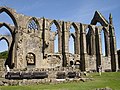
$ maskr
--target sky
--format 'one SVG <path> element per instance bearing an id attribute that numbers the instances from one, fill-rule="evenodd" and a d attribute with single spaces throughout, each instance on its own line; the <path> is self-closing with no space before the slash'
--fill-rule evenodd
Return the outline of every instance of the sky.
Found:
<path id="1" fill-rule="evenodd" d="M 68 21 L 79 22 L 87 24 L 90 24 L 91 19 L 92 19 L 94 14 L 96 10 L 102 13 L 102 14 L 108 21 L 109 17 L 109 14 L 112 13 L 113 19 L 113 23 L 115 28 L 115 32 L 117 41 L 117 49 L 120 49 L 120 42 L 119 38 L 120 34 L 120 0 L 0 0 L 0 6 L 6 6 L 14 9 L 19 13 L 30 16 L 41 17 L 45 16 L 44 17 L 46 18 L 60 20 Z M 8 18 L 4 18 L 4 16 L 0 15 L 0 22 L 4 22 L 8 20 L 10 21 L 7 22 L 11 22 L 10 19 Z M 0 52 L 6 49 L 7 49 L 5 43 L 4 46 L 1 40 L 0 45 Z M 3 31 L 2 31 L 2 33 L 7 33 Z M 0 30 L 2 30 L 1 28 Z M 4 27 L 3 28 L 4 30 Z"/>

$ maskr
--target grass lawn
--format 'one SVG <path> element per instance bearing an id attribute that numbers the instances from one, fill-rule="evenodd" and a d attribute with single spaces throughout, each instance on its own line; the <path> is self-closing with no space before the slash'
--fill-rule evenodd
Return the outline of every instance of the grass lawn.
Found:
<path id="1" fill-rule="evenodd" d="M 95 90 L 95 88 L 103 88 L 108 87 L 113 89 L 111 90 L 120 90 L 120 72 L 105 72 L 107 73 L 102 73 L 102 74 L 100 77 L 98 73 L 93 73 L 88 76 L 89 77 L 95 78 L 94 79 L 93 81 L 81 82 L 82 81 L 78 82 L 72 82 L 68 83 L 56 84 L 57 85 L 51 84 L 42 84 L 38 85 L 24 86 L 0 86 L 0 90 Z"/>

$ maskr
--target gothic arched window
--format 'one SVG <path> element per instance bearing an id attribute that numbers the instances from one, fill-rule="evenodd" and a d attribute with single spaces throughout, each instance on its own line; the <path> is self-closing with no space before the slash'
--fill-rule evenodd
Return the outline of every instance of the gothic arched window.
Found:
<path id="1" fill-rule="evenodd" d="M 32 18 L 28 23 L 28 27 L 27 25 L 28 29 L 33 30 L 38 30 L 39 28 L 38 22 L 36 18 Z"/>

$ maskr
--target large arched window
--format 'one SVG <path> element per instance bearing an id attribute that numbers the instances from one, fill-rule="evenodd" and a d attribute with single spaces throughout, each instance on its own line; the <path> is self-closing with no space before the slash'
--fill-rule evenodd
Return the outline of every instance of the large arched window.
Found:
<path id="1" fill-rule="evenodd" d="M 8 41 L 4 38 L 0 38 L 0 52 L 8 51 L 8 47 L 9 45 Z"/>
<path id="2" fill-rule="evenodd" d="M 90 31 L 88 27 L 85 31 L 86 33 L 86 46 L 87 52 L 89 55 L 90 51 Z"/>
<path id="3" fill-rule="evenodd" d="M 6 38 L 3 38 L 2 36 L 11 36 L 12 37 L 10 30 L 4 26 L 3 26 L 0 28 L 0 35 L 1 37 L 0 40 L 2 41 L 0 42 L 0 51 L 6 51 L 7 50 L 8 51 L 8 47 L 11 47 L 9 46 L 10 45 L 10 43 L 8 43 L 8 40 Z M 8 45 L 6 46 L 6 42 L 5 41 L 7 41 L 7 43 Z M 3 40 L 3 39 L 5 39 Z M 4 40 L 6 40 L 4 41 Z M 9 38 L 10 39 L 10 38 Z"/>
<path id="4" fill-rule="evenodd" d="M 14 23 L 15 26 L 17 28 L 18 27 L 16 19 L 13 14 L 5 7 L 0 8 L 0 14 L 1 16 L 0 16 L 1 19 L 0 19 L 0 22 L 1 22 L 1 20 L 5 22 L 7 20 L 8 23 L 10 24 L 13 24 Z M 7 16 L 8 17 L 9 15 L 10 19 L 8 20 L 8 18 L 4 17 Z M 2 16 L 3 18 L 1 18 Z M 11 21 L 13 22 L 11 23 Z M 10 19 L 11 19 L 11 20 Z M 4 20 L 5 20 L 5 21 Z"/>
<path id="5" fill-rule="evenodd" d="M 94 32 L 91 26 L 88 26 L 86 30 L 86 47 L 88 55 L 93 55 L 94 54 L 95 42 L 94 44 L 95 41 L 94 36 Z"/>
<path id="6" fill-rule="evenodd" d="M 54 52 L 57 53 L 58 51 L 58 33 L 55 37 L 54 46 Z"/>
<path id="7" fill-rule="evenodd" d="M 12 31 L 9 27 L 9 24 L 17 27 L 17 23 L 16 20 L 10 11 L 5 8 L 1 8 L 0 11 L 0 18 L 1 26 L 0 24 L 1 31 L 0 29 L 0 34 L 5 35 L 10 35 L 11 34 L 12 36 Z M 10 34 L 8 31 L 7 33 L 6 27 L 10 32 Z"/>
<path id="8" fill-rule="evenodd" d="M 76 54 L 77 48 L 76 49 L 78 42 L 77 43 L 78 35 L 77 37 L 78 32 L 78 29 L 76 25 L 74 24 L 76 23 L 72 23 L 69 30 L 69 46 L 68 44 L 69 48 L 69 53 Z"/>
<path id="9" fill-rule="evenodd" d="M 69 36 L 69 53 L 75 54 L 76 53 L 75 50 L 75 39 L 76 33 L 76 29 L 74 25 L 73 23 L 70 27 L 69 33 L 70 31 Z"/>
<path id="10" fill-rule="evenodd" d="M 7 26 L 4 26 L 0 27 L 0 35 L 12 36 L 11 35 L 11 33 L 9 29 L 7 28 L 5 27 Z"/>
<path id="11" fill-rule="evenodd" d="M 4 12 L 0 14 L 0 22 L 3 22 L 8 23 L 12 25 L 14 25 L 13 21 L 7 13 Z"/>
<path id="12" fill-rule="evenodd" d="M 39 30 L 39 24 L 36 18 L 31 18 L 28 23 L 27 26 L 28 29 L 33 30 Z"/>
<path id="13" fill-rule="evenodd" d="M 104 56 L 108 56 L 110 54 L 109 51 L 109 37 L 108 32 L 104 27 L 103 30 L 101 32 L 101 36 L 102 48 L 102 52 Z"/>
<path id="14" fill-rule="evenodd" d="M 101 41 L 102 45 L 101 43 L 102 47 L 102 53 L 104 57 L 106 52 L 105 51 L 105 33 L 102 29 L 101 34 Z"/>
<path id="15" fill-rule="evenodd" d="M 100 36 L 101 40 L 101 44 L 102 52 L 103 56 L 106 56 L 106 42 L 105 38 L 107 33 L 106 34 L 105 30 L 102 29 L 100 33 L 101 37 Z M 99 22 L 97 22 L 96 26 L 101 26 L 101 23 Z"/>
<path id="16" fill-rule="evenodd" d="M 58 52 L 58 47 L 60 43 L 59 43 L 59 39 L 58 39 L 59 33 L 58 34 L 59 30 L 61 29 L 59 28 L 59 24 L 57 23 L 57 21 L 53 20 L 50 25 L 50 38 L 53 41 L 53 46 L 50 46 L 54 48 L 52 49 L 53 51 L 52 52 L 57 53 Z M 52 45 L 52 44 L 51 44 Z M 54 47 L 53 46 L 54 46 Z"/>

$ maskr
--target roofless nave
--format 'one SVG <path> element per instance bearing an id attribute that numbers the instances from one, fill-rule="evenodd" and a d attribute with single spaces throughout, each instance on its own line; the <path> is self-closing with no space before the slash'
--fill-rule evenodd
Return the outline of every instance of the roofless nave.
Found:
<path id="1" fill-rule="evenodd" d="M 118 70 L 118 62 L 116 48 L 116 39 L 115 34 L 114 27 L 112 23 L 112 17 L 111 13 L 108 22 L 102 15 L 102 14 L 97 11 L 95 13 L 93 19 L 92 19 L 90 24 L 84 24 L 76 22 L 70 22 L 58 20 L 48 19 L 43 17 L 41 18 L 32 17 L 23 15 L 24 14 L 19 14 L 13 9 L 6 7 L 0 7 L 0 13 L 4 12 L 8 14 L 13 21 L 14 22 L 14 26 L 9 24 L 5 22 L 1 22 L 0 24 L 0 28 L 4 26 L 10 31 L 11 35 L 12 36 L 0 35 L 0 40 L 4 39 L 5 40 L 6 40 L 9 46 L 9 52 L 8 57 L 5 63 L 7 65 L 11 68 L 23 69 L 26 68 L 48 68 L 63 67 L 74 66 L 77 68 L 81 68 L 79 69 L 83 71 L 94 70 L 98 70 L 98 66 L 101 65 L 104 72 L 106 70 L 110 70 L 114 71 Z M 69 50 L 69 38 L 72 37 L 74 41 L 74 54 L 70 53 Z M 105 50 L 105 57 L 102 53 L 102 43 L 101 32 L 104 32 Z M 55 37 L 58 36 L 58 52 L 56 53 L 55 54 L 54 49 Z M 52 32 L 51 27 L 54 24 L 58 30 Z M 70 30 L 71 25 L 74 29 L 74 33 L 70 31 Z M 96 26 L 97 22 L 101 24 L 101 26 Z"/>

